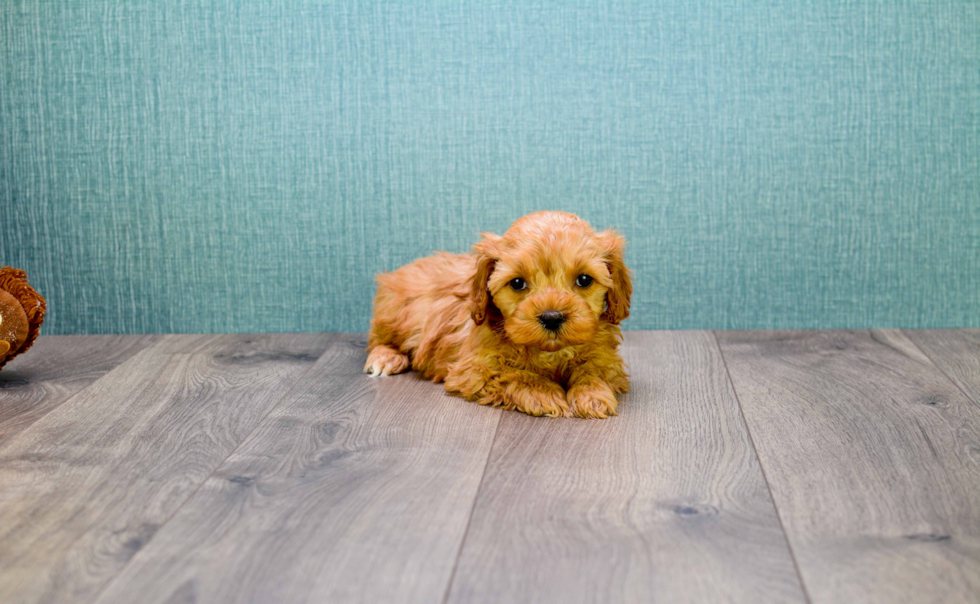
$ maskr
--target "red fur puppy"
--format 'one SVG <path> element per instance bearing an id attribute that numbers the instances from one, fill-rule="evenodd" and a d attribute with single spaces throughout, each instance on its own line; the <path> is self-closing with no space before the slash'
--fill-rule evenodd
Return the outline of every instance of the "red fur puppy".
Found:
<path id="1" fill-rule="evenodd" d="M 536 416 L 600 418 L 616 415 L 616 394 L 628 391 L 629 383 L 618 349 L 621 336 L 618 324 L 628 316 L 632 286 L 623 258 L 624 240 L 612 230 L 597 233 L 581 218 L 565 212 L 535 212 L 516 221 L 502 237 L 485 233 L 472 254 L 455 255 L 442 253 L 416 261 L 393 272 L 379 275 L 365 373 L 382 376 L 403 372 L 411 366 L 428 379 L 445 382 L 446 390 L 482 404 L 517 410 Z"/>

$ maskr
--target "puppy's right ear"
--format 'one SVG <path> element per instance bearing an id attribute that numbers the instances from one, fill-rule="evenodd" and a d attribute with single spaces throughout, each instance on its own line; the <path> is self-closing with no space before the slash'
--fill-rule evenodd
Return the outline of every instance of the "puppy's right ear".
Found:
<path id="1" fill-rule="evenodd" d="M 486 321 L 489 314 L 495 310 L 488 287 L 488 280 L 494 269 L 499 253 L 497 246 L 500 237 L 491 233 L 482 233 L 483 240 L 473 246 L 476 258 L 476 270 L 472 281 L 471 300 L 471 315 L 476 325 L 481 325 Z"/>

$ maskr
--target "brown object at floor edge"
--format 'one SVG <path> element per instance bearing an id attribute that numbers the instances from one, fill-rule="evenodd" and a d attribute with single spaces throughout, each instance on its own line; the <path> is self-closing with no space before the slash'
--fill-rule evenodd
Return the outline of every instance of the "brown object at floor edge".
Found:
<path id="1" fill-rule="evenodd" d="M 46 312 L 46 301 L 28 284 L 27 275 L 23 270 L 3 266 L 0 270 L 0 369 L 13 358 L 29 349 L 37 337 Z"/>

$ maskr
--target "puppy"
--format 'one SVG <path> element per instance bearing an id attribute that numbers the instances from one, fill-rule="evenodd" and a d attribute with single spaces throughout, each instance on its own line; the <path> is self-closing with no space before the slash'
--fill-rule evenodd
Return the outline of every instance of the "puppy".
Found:
<path id="1" fill-rule="evenodd" d="M 621 337 L 619 323 L 628 317 L 632 288 L 630 272 L 623 263 L 623 238 L 610 229 L 597 234 L 585 221 L 570 213 L 548 211 L 529 214 L 515 222 L 503 236 L 485 233 L 472 254 L 439 253 L 379 276 L 364 372 L 379 377 L 414 369 L 430 380 L 445 382 L 445 390 L 481 404 L 521 411 L 534 416 L 600 418 L 616 415 L 616 394 L 628 391 L 629 383 L 618 348 Z"/>

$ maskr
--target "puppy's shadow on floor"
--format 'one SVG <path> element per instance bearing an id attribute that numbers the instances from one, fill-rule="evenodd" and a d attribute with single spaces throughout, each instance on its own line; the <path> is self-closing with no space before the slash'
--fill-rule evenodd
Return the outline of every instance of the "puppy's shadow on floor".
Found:
<path id="1" fill-rule="evenodd" d="M 366 374 L 362 377 L 370 384 L 371 389 L 380 395 L 389 396 L 406 395 L 408 390 L 416 392 L 420 389 L 424 390 L 427 396 L 451 396 L 446 392 L 442 383 L 437 383 L 425 378 L 418 372 L 411 369 L 402 373 L 380 377 Z"/>

